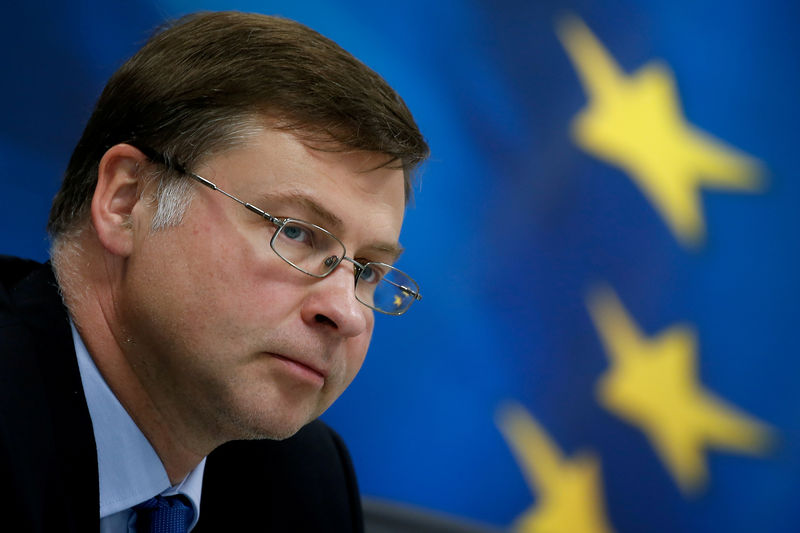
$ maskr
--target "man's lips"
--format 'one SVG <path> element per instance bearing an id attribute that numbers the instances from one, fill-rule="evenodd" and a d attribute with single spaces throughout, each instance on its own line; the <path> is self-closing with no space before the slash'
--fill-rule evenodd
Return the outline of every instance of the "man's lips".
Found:
<path id="1" fill-rule="evenodd" d="M 317 382 L 323 385 L 328 373 L 324 371 L 324 370 L 293 358 L 280 354 L 270 353 L 269 355 L 275 359 L 285 364 L 296 376 L 309 381 Z"/>

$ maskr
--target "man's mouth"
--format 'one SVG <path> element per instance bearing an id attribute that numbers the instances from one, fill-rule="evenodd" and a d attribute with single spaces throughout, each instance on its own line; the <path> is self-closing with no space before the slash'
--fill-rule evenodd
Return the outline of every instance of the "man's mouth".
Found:
<path id="1" fill-rule="evenodd" d="M 301 380 L 320 386 L 324 385 L 326 377 L 326 373 L 321 369 L 316 368 L 292 358 L 279 354 L 269 354 L 276 360 L 280 362 L 293 376 Z"/>

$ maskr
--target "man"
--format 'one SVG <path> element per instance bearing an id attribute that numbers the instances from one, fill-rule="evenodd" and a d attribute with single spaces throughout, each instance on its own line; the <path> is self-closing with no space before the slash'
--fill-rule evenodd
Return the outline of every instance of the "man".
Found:
<path id="1" fill-rule="evenodd" d="M 316 419 L 351 382 L 364 359 L 374 325 L 374 311 L 401 315 L 420 295 L 414 280 L 391 266 L 401 251 L 398 240 L 412 172 L 429 151 L 407 107 L 385 81 L 332 42 L 298 23 L 278 18 L 230 12 L 192 15 L 159 33 L 111 77 L 72 156 L 49 218 L 52 267 L 6 257 L 0 264 L 0 474 L 5 520 L 27 531 L 155 531 L 164 520 L 195 531 L 349 531 L 363 528 L 358 491 L 347 451 L 335 432 Z"/>

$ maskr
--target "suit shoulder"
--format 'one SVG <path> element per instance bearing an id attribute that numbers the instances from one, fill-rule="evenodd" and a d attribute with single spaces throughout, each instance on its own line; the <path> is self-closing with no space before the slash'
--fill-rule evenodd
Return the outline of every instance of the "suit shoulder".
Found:
<path id="1" fill-rule="evenodd" d="M 34 270 L 44 265 L 33 260 L 0 254 L 0 287 L 7 289 L 16 284 Z"/>
<path id="2" fill-rule="evenodd" d="M 19 313 L 20 298 L 25 298 L 26 286 L 27 279 L 38 271 L 50 271 L 47 267 L 35 261 L 0 254 L 0 327 L 9 323 L 16 323 Z"/>

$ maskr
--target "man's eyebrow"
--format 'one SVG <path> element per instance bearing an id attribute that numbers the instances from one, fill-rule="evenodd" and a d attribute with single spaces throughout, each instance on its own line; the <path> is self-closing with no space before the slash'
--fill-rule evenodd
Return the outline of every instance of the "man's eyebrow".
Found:
<path id="1" fill-rule="evenodd" d="M 276 194 L 268 194 L 263 196 L 264 201 L 273 205 L 280 210 L 283 204 L 294 205 L 311 213 L 318 217 L 321 226 L 335 234 L 344 228 L 344 223 L 340 218 L 307 195 L 299 191 L 292 191 Z M 398 243 L 380 241 L 359 248 L 358 255 L 369 253 L 389 256 L 391 262 L 396 261 L 405 249 Z M 278 211 L 271 215 L 281 214 Z"/>
<path id="2" fill-rule="evenodd" d="M 283 209 L 283 204 L 288 204 L 299 207 L 316 216 L 319 220 L 322 226 L 329 230 L 338 230 L 343 228 L 343 221 L 337 216 L 307 195 L 300 192 L 288 192 L 277 194 L 268 194 L 263 196 L 264 201 L 270 203 L 279 209 Z M 277 214 L 286 215 L 279 212 L 278 210 Z M 276 213 L 269 213 L 275 216 Z"/>
<path id="3" fill-rule="evenodd" d="M 395 262 L 404 251 L 404 248 L 398 244 L 383 242 L 379 242 L 368 245 L 359 249 L 359 253 L 356 255 L 371 254 L 387 255 L 391 258 L 387 261 L 391 264 Z"/>

